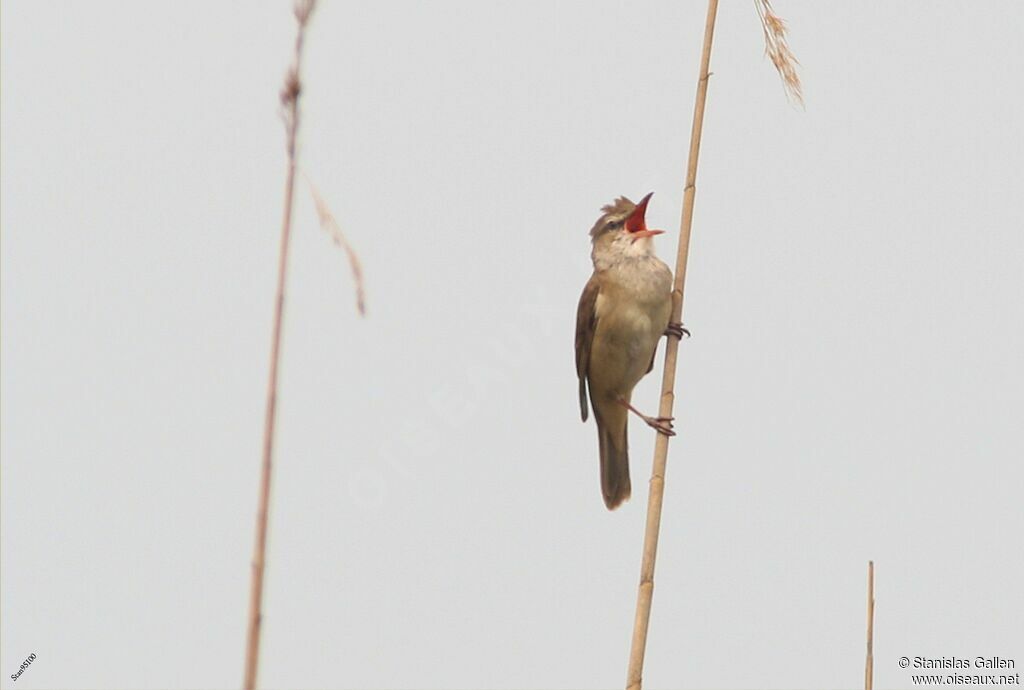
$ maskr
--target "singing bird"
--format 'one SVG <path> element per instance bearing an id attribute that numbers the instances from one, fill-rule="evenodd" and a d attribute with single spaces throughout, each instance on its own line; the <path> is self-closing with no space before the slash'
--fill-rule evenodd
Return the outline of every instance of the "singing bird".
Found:
<path id="1" fill-rule="evenodd" d="M 602 496 L 608 509 L 613 510 L 630 497 L 631 490 L 627 436 L 628 412 L 632 411 L 660 433 L 673 436 L 672 418 L 652 417 L 640 413 L 631 403 L 632 390 L 642 377 L 651 371 L 658 342 L 662 335 L 682 336 L 688 332 L 679 324 L 670 324 L 671 308 L 672 274 L 667 265 L 655 256 L 652 238 L 664 231 L 647 229 L 645 218 L 646 208 L 653 193 L 648 193 L 637 205 L 624 196 L 603 207 L 601 216 L 591 230 L 594 272 L 585 287 L 578 305 L 575 345 L 581 415 L 585 423 L 588 417 L 588 392 L 598 431 Z"/>

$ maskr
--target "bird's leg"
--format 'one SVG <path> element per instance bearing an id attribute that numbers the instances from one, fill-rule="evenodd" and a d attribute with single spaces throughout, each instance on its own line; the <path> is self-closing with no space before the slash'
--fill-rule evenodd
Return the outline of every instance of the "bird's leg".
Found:
<path id="1" fill-rule="evenodd" d="M 689 338 L 691 334 L 681 323 L 669 323 L 664 332 L 664 335 L 669 336 L 673 336 L 680 340 L 681 340 L 684 335 Z"/>
<path id="2" fill-rule="evenodd" d="M 617 402 L 640 417 L 650 426 L 663 435 L 671 437 L 676 435 L 672 424 L 674 417 L 651 417 L 643 414 L 622 397 L 619 397 Z"/>

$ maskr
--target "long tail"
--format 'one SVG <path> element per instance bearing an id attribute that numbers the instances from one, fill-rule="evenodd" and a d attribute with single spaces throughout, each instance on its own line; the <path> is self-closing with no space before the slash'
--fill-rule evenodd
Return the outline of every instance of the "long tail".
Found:
<path id="1" fill-rule="evenodd" d="M 607 509 L 613 510 L 630 497 L 631 487 L 629 467 L 627 429 L 628 415 L 626 409 L 616 405 L 606 405 L 599 416 L 595 407 L 599 437 L 600 469 L 602 493 Z"/>

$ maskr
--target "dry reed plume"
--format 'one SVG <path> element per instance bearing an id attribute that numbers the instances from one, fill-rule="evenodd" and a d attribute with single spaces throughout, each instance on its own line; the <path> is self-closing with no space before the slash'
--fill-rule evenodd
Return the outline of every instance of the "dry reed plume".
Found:
<path id="1" fill-rule="evenodd" d="M 770 0 L 755 0 L 755 5 L 761 21 L 765 42 L 765 53 L 770 59 L 780 75 L 787 97 L 799 105 L 803 105 L 802 84 L 796 68 L 799 64 L 787 43 L 787 28 L 784 20 L 774 13 Z"/>
<path id="2" fill-rule="evenodd" d="M 365 316 L 365 288 L 361 263 L 353 248 L 347 240 L 334 216 L 310 180 L 305 176 L 311 192 L 322 229 L 327 232 L 333 242 L 344 250 L 348 258 L 355 285 L 357 308 L 361 316 Z"/>

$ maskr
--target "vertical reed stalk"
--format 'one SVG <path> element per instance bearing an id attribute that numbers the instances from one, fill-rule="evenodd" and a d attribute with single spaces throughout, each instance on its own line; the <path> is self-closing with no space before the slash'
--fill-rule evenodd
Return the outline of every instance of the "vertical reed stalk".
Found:
<path id="1" fill-rule="evenodd" d="M 314 5 L 314 0 L 297 0 L 294 9 L 298 25 L 292 66 L 288 73 L 281 94 L 282 114 L 286 128 L 287 167 L 282 228 L 280 239 L 275 302 L 262 451 L 261 479 L 259 489 L 255 544 L 253 556 L 244 681 L 245 690 L 255 690 L 259 657 L 267 532 L 278 384 L 278 374 L 291 227 L 296 167 L 296 143 L 299 124 L 300 68 L 305 30 Z"/>
<path id="2" fill-rule="evenodd" d="M 865 690 L 873 690 L 873 624 L 875 600 L 874 597 L 874 562 L 869 560 L 868 569 L 867 623 L 867 637 L 866 654 L 865 677 Z"/>
<path id="3" fill-rule="evenodd" d="M 656 440 L 649 496 L 638 596 L 626 686 L 628 690 L 640 690 L 649 621 L 653 597 L 654 575 L 662 507 L 669 437 L 658 433 Z M 693 214 L 696 177 L 709 75 L 709 69 L 718 0 L 709 0 L 693 118 L 673 290 L 672 322 L 681 324 L 686 271 Z M 679 340 L 671 337 L 667 341 L 659 416 L 672 417 L 674 403 L 674 390 Z"/>

